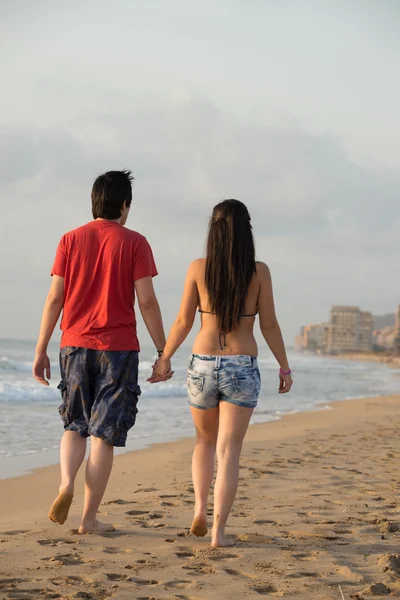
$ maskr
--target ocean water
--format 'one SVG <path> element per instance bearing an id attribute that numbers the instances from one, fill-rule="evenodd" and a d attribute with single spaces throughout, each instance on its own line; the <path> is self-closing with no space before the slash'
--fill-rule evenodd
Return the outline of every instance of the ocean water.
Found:
<path id="1" fill-rule="evenodd" d="M 59 443 L 63 430 L 58 410 L 61 400 L 57 386 L 59 382 L 58 353 L 58 344 L 52 344 L 49 349 L 52 371 L 51 386 L 47 388 L 35 382 L 31 374 L 34 346 L 33 342 L 0 340 L 0 478 L 15 476 L 41 466 L 57 463 Z M 265 346 L 260 348 L 259 363 L 262 381 L 262 388 L 259 403 L 252 419 L 252 423 L 275 420 L 288 413 L 328 408 L 327 403 L 331 401 L 382 395 L 400 392 L 400 370 L 391 369 L 381 364 L 344 361 L 310 355 L 290 354 L 290 363 L 295 375 L 295 382 L 290 394 L 282 395 L 277 394 L 278 370 L 275 361 Z M 190 349 L 180 349 L 173 361 L 174 377 L 168 382 L 157 384 L 147 384 L 146 379 L 150 374 L 154 353 L 153 349 L 141 348 L 139 380 L 142 391 L 138 406 L 139 410 L 136 426 L 129 433 L 127 450 L 142 448 L 156 442 L 174 440 L 194 435 L 186 394 L 186 370 Z"/>

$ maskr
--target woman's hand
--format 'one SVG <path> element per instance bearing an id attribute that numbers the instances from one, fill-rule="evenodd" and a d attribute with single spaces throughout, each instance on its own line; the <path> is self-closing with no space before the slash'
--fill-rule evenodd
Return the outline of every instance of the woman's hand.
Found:
<path id="1" fill-rule="evenodd" d="M 172 377 L 174 372 L 171 369 L 171 363 L 170 359 L 166 359 L 162 357 L 158 358 L 153 366 L 153 372 L 150 378 L 146 379 L 150 383 L 155 383 L 168 380 Z"/>
<path id="2" fill-rule="evenodd" d="M 286 374 L 283 374 L 280 370 L 279 375 L 279 392 L 280 394 L 287 393 L 289 392 L 292 386 L 293 382 L 292 376 L 290 373 Z"/>

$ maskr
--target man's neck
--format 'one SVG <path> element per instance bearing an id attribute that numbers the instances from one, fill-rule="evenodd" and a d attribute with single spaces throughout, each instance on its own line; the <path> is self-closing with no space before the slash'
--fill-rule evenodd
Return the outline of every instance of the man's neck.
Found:
<path id="1" fill-rule="evenodd" d="M 117 219 L 108 219 L 100 218 L 96 218 L 95 221 L 105 221 L 112 222 L 120 224 L 121 220 L 121 217 Z"/>

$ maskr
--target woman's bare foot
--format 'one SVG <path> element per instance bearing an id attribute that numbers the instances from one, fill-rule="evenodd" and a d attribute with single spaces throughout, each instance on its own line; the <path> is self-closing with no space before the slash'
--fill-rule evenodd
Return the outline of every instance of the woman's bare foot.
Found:
<path id="1" fill-rule="evenodd" d="M 103 534 L 103 533 L 115 531 L 115 527 L 112 525 L 103 523 L 95 519 L 94 523 L 81 523 L 78 532 L 80 534 Z"/>
<path id="2" fill-rule="evenodd" d="M 73 486 L 68 486 L 63 488 L 60 487 L 59 493 L 57 497 L 53 503 L 48 514 L 49 519 L 58 524 L 62 524 L 66 521 L 72 503 L 73 497 Z"/>
<path id="3" fill-rule="evenodd" d="M 200 516 L 194 518 L 190 529 L 190 532 L 194 535 L 198 537 L 203 537 L 207 534 L 208 530 L 206 519 L 206 517 L 200 517 Z"/>
<path id="4" fill-rule="evenodd" d="M 225 535 L 220 533 L 215 533 L 213 532 L 211 544 L 211 547 L 215 548 L 222 547 L 230 547 L 235 545 L 235 541 L 231 539 L 225 537 Z"/>

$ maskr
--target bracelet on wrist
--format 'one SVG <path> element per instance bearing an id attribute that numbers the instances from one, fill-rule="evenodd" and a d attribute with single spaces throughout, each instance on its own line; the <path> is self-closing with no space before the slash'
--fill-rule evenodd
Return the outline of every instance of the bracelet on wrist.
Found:
<path id="1" fill-rule="evenodd" d="M 163 352 L 163 350 L 157 350 L 158 359 L 159 358 L 162 356 Z"/>
<path id="2" fill-rule="evenodd" d="M 293 375 L 293 373 L 291 369 L 289 369 L 286 373 L 281 367 L 280 369 L 280 374 L 287 376 L 289 375 Z"/>

